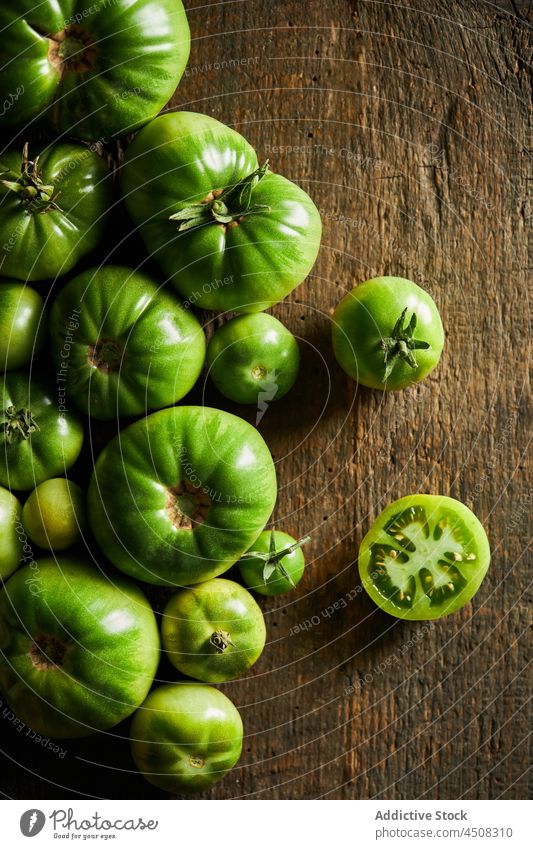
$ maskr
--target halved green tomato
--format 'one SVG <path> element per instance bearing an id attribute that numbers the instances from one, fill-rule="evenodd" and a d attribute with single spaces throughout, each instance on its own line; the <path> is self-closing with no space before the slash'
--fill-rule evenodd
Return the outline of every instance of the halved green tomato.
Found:
<path id="1" fill-rule="evenodd" d="M 485 530 L 475 515 L 461 502 L 445 496 L 415 494 L 397 500 L 383 511 L 361 543 L 359 554 L 359 570 L 363 586 L 375 603 L 388 613 L 399 618 L 414 620 L 427 620 L 440 618 L 461 608 L 470 601 L 479 588 L 490 564 L 490 549 Z"/>

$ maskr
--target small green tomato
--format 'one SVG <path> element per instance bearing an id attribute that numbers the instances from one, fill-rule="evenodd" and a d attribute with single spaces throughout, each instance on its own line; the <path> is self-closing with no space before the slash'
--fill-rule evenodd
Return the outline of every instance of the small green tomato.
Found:
<path id="1" fill-rule="evenodd" d="M 211 379 L 224 396 L 237 403 L 257 404 L 262 400 L 270 402 L 283 397 L 293 386 L 299 370 L 300 356 L 298 344 L 294 336 L 280 321 L 268 314 L 257 313 L 250 315 L 243 315 L 233 318 L 217 329 L 209 344 L 207 352 L 207 362 Z"/>
<path id="2" fill-rule="evenodd" d="M 42 297 L 32 288 L 17 281 L 6 280 L 0 283 L 0 370 L 6 370 L 17 369 L 28 364 L 38 352 L 44 340 L 45 334 L 45 323 L 42 319 L 44 306 Z"/>
<path id="3" fill-rule="evenodd" d="M 31 493 L 23 507 L 22 516 L 23 524 L 30 539 L 41 548 L 48 550 L 59 551 L 66 549 L 73 545 L 80 539 L 85 528 L 85 495 L 79 486 L 63 478 L 54 478 L 43 482 Z"/>
<path id="4" fill-rule="evenodd" d="M 246 554 L 242 556 L 238 564 L 242 579 L 246 585 L 256 593 L 266 596 L 275 596 L 288 592 L 296 586 L 303 576 L 305 563 L 302 546 L 310 540 L 309 536 L 296 540 L 290 535 L 280 531 L 263 531 L 257 540 Z"/>
<path id="5" fill-rule="evenodd" d="M 21 505 L 17 498 L 7 489 L 0 487 L 0 577 L 3 581 L 14 572 L 20 563 L 22 556 L 22 549 L 24 538 L 21 520 Z"/>

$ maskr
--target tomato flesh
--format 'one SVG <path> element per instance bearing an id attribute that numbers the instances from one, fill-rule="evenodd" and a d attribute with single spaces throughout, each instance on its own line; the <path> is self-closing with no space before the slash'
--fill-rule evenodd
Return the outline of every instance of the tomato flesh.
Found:
<path id="1" fill-rule="evenodd" d="M 363 585 L 373 600 L 387 612 L 400 618 L 417 620 L 439 618 L 463 607 L 477 592 L 489 566 L 490 550 L 485 531 L 476 516 L 462 503 L 444 496 L 412 495 L 394 502 L 378 518 L 361 544 L 359 555 L 359 569 Z"/>

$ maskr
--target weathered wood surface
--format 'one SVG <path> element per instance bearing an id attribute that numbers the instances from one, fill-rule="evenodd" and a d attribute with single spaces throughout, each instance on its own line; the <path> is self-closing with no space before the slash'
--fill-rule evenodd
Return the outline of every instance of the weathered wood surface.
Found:
<path id="1" fill-rule="evenodd" d="M 529 685 L 525 677 L 531 616 L 526 551 L 533 492 L 525 463 L 530 421 L 527 344 L 530 330 L 528 230 L 531 224 L 531 137 L 527 122 L 531 91 L 529 4 L 405 0 L 401 4 L 358 0 L 239 0 L 207 3 L 191 0 L 186 3 L 194 39 L 190 65 L 172 105 L 211 114 L 244 133 L 274 168 L 307 188 L 324 215 L 323 247 L 310 279 L 273 311 L 300 337 L 303 356 L 301 380 L 286 400 L 270 408 L 260 426 L 278 464 L 280 487 L 276 521 L 293 534 L 312 533 L 307 576 L 295 594 L 264 604 L 269 634 L 267 650 L 248 678 L 222 687 L 242 711 L 247 734 L 241 764 L 209 795 L 213 798 L 524 798 L 527 794 Z M 494 554 L 491 570 L 474 603 L 452 617 L 431 625 L 397 622 L 376 611 L 359 587 L 355 561 L 359 542 L 378 512 L 392 499 L 414 491 L 450 493 L 472 507 L 488 529 Z M 357 388 L 337 367 L 329 345 L 329 317 L 340 297 L 356 283 L 380 273 L 402 274 L 426 286 L 440 305 L 448 339 L 441 367 L 419 388 L 389 396 Z M 67 745 L 62 759 L 23 737 L 2 720 L 5 756 L 2 785 L 7 796 L 49 798 L 73 795 L 140 799 L 158 794 L 131 769 L 125 727 L 115 736 Z M 212 391 L 210 403 L 223 403 Z"/>

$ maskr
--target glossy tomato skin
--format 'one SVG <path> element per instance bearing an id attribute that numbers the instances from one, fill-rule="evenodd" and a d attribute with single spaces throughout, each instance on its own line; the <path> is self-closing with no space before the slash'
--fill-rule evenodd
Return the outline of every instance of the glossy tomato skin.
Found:
<path id="1" fill-rule="evenodd" d="M 361 543 L 359 554 L 359 572 L 363 586 L 375 603 L 390 615 L 409 620 L 432 620 L 451 614 L 469 602 L 478 590 L 490 564 L 490 548 L 485 530 L 475 515 L 462 503 L 446 496 L 422 494 L 415 494 L 399 499 L 388 506 L 380 515 Z"/>
<path id="2" fill-rule="evenodd" d="M 215 688 L 193 683 L 165 684 L 152 691 L 133 717 L 130 734 L 132 755 L 137 767 L 151 784 L 174 795 L 191 796 L 207 790 L 222 778 L 238 761 L 242 752 L 243 723 L 237 708 L 224 694 Z"/>
<path id="3" fill-rule="evenodd" d="M 190 391 L 200 374 L 205 359 L 206 343 L 202 328 L 192 312 L 183 307 L 175 294 L 160 287 L 147 275 L 122 266 L 104 266 L 83 272 L 67 284 L 53 304 L 50 322 L 53 353 L 59 375 L 64 375 L 67 395 L 80 410 L 98 419 L 107 420 L 121 416 L 139 415 L 174 404 Z"/>
<path id="4" fill-rule="evenodd" d="M 3 40 L 1 53 L 3 72 L 0 100 L 4 101 L 6 126 L 19 126 L 46 119 L 58 133 L 94 141 L 131 132 L 155 116 L 175 91 L 187 63 L 190 47 L 189 27 L 181 0 L 117 0 L 88 7 L 85 0 L 45 0 L 37 4 L 30 0 L 17 0 L 16 4 L 3 3 L 0 13 Z"/>
<path id="5" fill-rule="evenodd" d="M 261 610 L 249 592 L 237 583 L 226 579 L 217 578 L 179 591 L 167 603 L 163 616 L 161 630 L 163 648 L 172 664 L 184 675 L 204 682 L 213 683 L 227 681 L 242 675 L 258 660 L 264 648 L 266 637 L 266 628 Z"/>
<path id="6" fill-rule="evenodd" d="M 272 316 L 264 313 L 234 317 L 216 330 L 208 346 L 207 361 L 210 377 L 224 396 L 238 403 L 257 404 L 262 400 L 269 403 L 282 397 L 292 388 L 297 377 L 300 361 L 298 344 L 294 336 L 282 323 Z"/>
<path id="7" fill-rule="evenodd" d="M 319 211 L 305 192 L 287 179 L 268 171 L 252 191 L 250 205 L 261 209 L 253 214 L 237 217 L 227 225 L 215 221 L 178 233 L 179 221 L 169 220 L 170 216 L 207 199 L 211 202 L 223 190 L 238 183 L 258 169 L 257 154 L 242 136 L 209 116 L 193 113 L 181 112 L 159 116 L 139 133 L 128 149 L 121 173 L 121 186 L 129 213 L 140 231 L 148 249 L 168 277 L 187 301 L 202 308 L 220 311 L 256 312 L 266 309 L 286 297 L 309 273 L 317 256 L 321 234 Z M 230 212 L 237 214 L 241 206 L 233 200 Z"/>
<path id="8" fill-rule="evenodd" d="M 41 348 L 46 334 L 46 323 L 44 319 L 44 306 L 43 299 L 35 290 L 16 281 L 8 280 L 0 280 L 0 370 L 5 371 L 20 368 L 28 364 Z"/>
<path id="9" fill-rule="evenodd" d="M 23 722 L 40 734 L 58 737 L 79 737 L 110 728 L 130 715 L 144 700 L 153 681 L 159 658 L 159 638 L 154 614 L 142 591 L 124 578 L 114 576 L 112 581 L 92 566 L 71 558 L 39 560 L 18 570 L 0 593 L 0 687 L 11 708 Z"/>
<path id="10" fill-rule="evenodd" d="M 284 556 L 280 562 L 282 567 L 289 576 L 290 581 L 277 567 L 265 582 L 264 575 L 265 561 L 261 558 L 244 555 L 239 562 L 239 569 L 243 582 L 254 592 L 264 596 L 275 596 L 289 592 L 299 583 L 303 576 L 305 568 L 305 559 L 301 546 Z M 272 531 L 263 531 L 251 547 L 249 552 L 268 554 L 271 547 L 271 537 Z M 275 551 L 280 552 L 296 543 L 295 539 L 288 534 L 280 531 L 274 531 Z"/>
<path id="11" fill-rule="evenodd" d="M 227 570 L 252 543 L 269 518 L 276 499 L 276 478 L 274 465 L 268 448 L 259 433 L 248 423 L 226 412 L 209 408 L 182 406 L 156 412 L 128 427 L 109 443 L 98 458 L 88 492 L 88 517 L 95 539 L 106 556 L 122 571 L 148 583 L 174 586 L 194 584 L 216 576 Z"/>
<path id="12" fill-rule="evenodd" d="M 42 195 L 30 201 L 15 190 L 0 183 L 0 275 L 26 281 L 38 281 L 55 278 L 69 272 L 81 258 L 94 249 L 102 239 L 105 231 L 107 214 L 111 203 L 111 185 L 107 168 L 96 152 L 80 144 L 60 142 L 42 149 L 38 158 L 37 169 L 42 186 L 52 190 L 50 203 Z M 21 149 L 12 149 L 0 155 L 0 170 L 5 172 L 2 179 L 21 185 Z M 34 161 L 38 151 L 29 150 L 30 159 Z"/>
<path id="13" fill-rule="evenodd" d="M 444 332 L 438 310 L 430 295 L 410 280 L 396 277 L 377 277 L 357 286 L 341 300 L 334 313 L 332 320 L 332 338 L 335 357 L 346 373 L 360 384 L 374 389 L 399 390 L 418 382 L 427 376 L 438 364 L 444 344 Z M 430 344 L 428 348 L 413 351 L 417 364 L 416 368 L 400 357 L 396 361 L 388 378 L 384 380 L 386 364 L 382 345 L 383 341 L 390 337 L 396 323 L 405 309 L 405 325 L 416 313 L 416 326 L 413 338 Z"/>
<path id="14" fill-rule="evenodd" d="M 25 530 L 32 542 L 45 550 L 60 551 L 65 550 L 80 540 L 85 529 L 85 494 L 79 486 L 64 478 L 53 478 L 41 483 L 30 495 L 23 506 L 22 517 Z"/>
<path id="15" fill-rule="evenodd" d="M 21 519 L 21 505 L 18 499 L 4 487 L 0 487 L 0 579 L 5 580 L 15 571 L 21 562 L 23 553 L 24 535 Z"/>
<path id="16" fill-rule="evenodd" d="M 67 409 L 62 398 L 41 379 L 32 377 L 26 371 L 14 371 L 4 375 L 0 396 L 0 484 L 16 490 L 30 490 L 48 478 L 63 473 L 71 467 L 79 456 L 83 441 L 83 428 L 78 418 Z"/>

